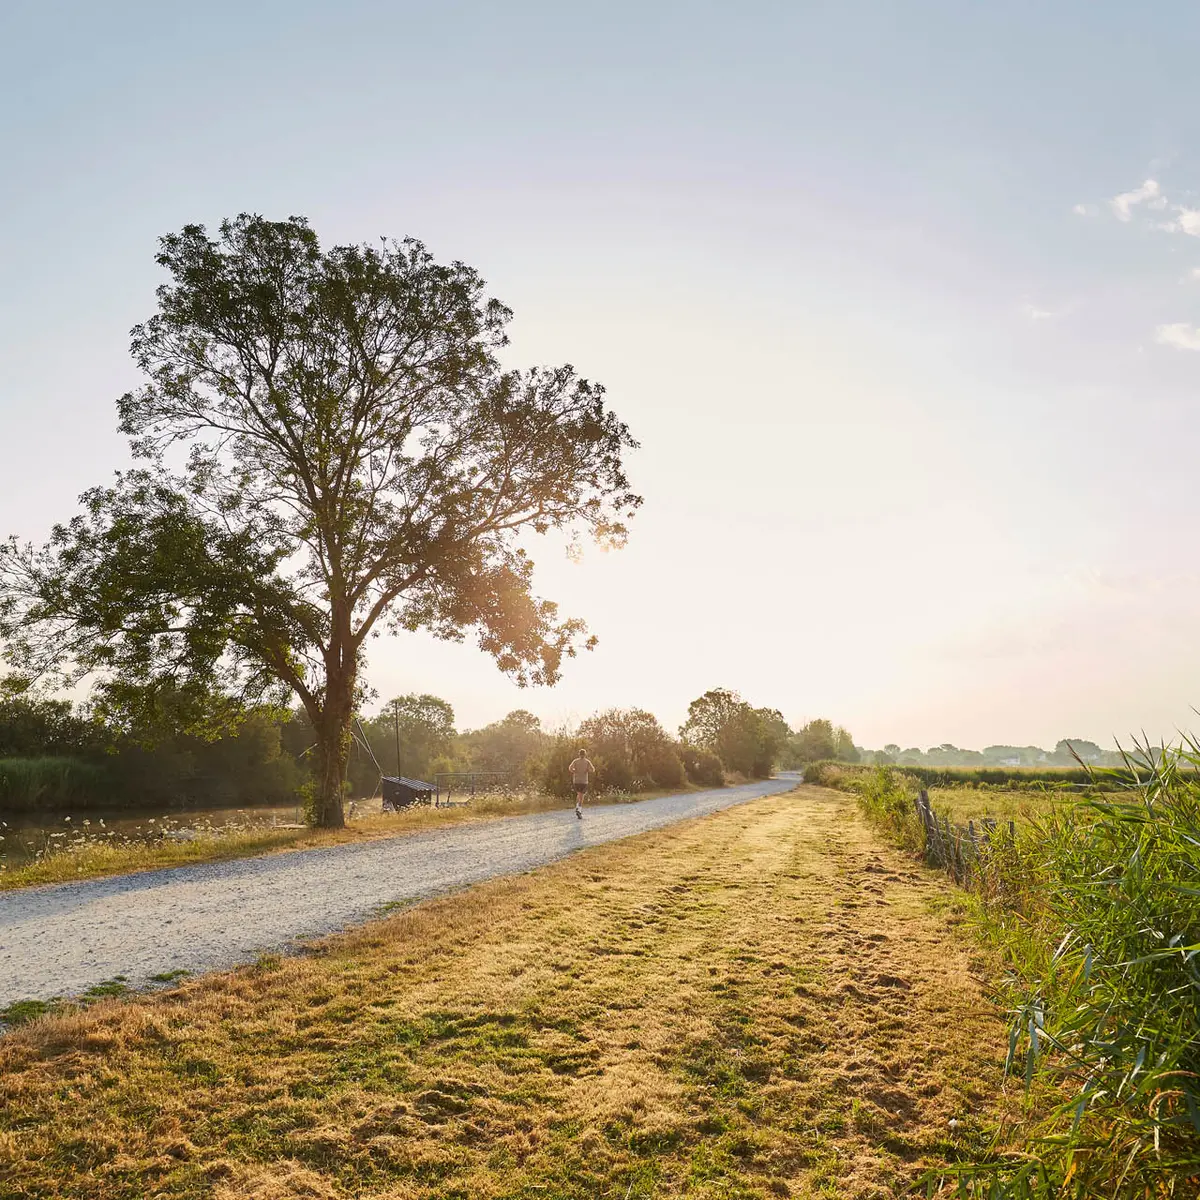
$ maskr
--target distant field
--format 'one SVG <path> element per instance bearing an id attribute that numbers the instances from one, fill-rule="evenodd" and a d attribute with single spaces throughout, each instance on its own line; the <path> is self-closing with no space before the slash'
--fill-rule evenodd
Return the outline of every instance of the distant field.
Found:
<path id="1" fill-rule="evenodd" d="M 1079 794 L 1067 791 L 961 787 L 935 787 L 928 789 L 929 798 L 935 812 L 957 824 L 988 817 L 1001 821 L 1018 821 L 1034 814 L 1045 812 L 1057 806 L 1077 804 L 1081 798 Z"/>
<path id="2" fill-rule="evenodd" d="M 983 997 L 971 942 L 954 928 L 954 891 L 872 833 L 849 796 L 805 787 L 683 825 L 600 847 L 529 875 L 488 883 L 331 940 L 315 953 L 191 981 L 168 992 L 35 1021 L 0 1039 L 0 1182 L 15 1179 L 27 1200 L 129 1200 L 144 1196 L 255 1200 L 362 1198 L 418 1200 L 642 1200 L 667 1194 L 729 1199 L 906 1195 L 925 1167 L 981 1150 L 1002 1106 L 1003 1022 Z"/>
<path id="3" fill-rule="evenodd" d="M 809 764 L 804 771 L 805 781 L 838 788 L 883 769 L 927 788 L 985 787 L 1041 790 L 1054 789 L 1077 789 L 1118 790 L 1133 782 L 1132 774 L 1123 770 L 1046 767 L 935 767 L 895 765 L 884 768 L 869 765 L 825 761 Z M 1148 777 L 1147 772 L 1139 772 L 1143 780 Z"/>
<path id="4" fill-rule="evenodd" d="M 914 798 L 920 789 L 927 790 L 934 812 L 958 825 L 987 817 L 1000 821 L 1016 821 L 1066 805 L 1077 804 L 1089 795 L 1114 791 L 1128 783 L 1116 772 L 1098 772 L 1093 779 L 1083 770 L 1043 768 L 926 768 L 895 766 L 883 768 L 853 764 L 827 762 L 813 764 L 805 769 L 805 781 L 857 793 L 876 786 L 882 770 L 896 788 L 908 791 Z"/>

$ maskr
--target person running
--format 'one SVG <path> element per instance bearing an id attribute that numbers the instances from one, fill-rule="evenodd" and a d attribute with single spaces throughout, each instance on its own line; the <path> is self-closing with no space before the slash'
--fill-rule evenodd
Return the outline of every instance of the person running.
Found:
<path id="1" fill-rule="evenodd" d="M 570 773 L 574 784 L 576 795 L 576 803 L 575 810 L 577 818 L 582 818 L 582 801 L 588 790 L 590 775 L 595 769 L 593 763 L 588 759 L 584 748 L 580 748 L 577 758 L 573 760 L 568 769 Z"/>

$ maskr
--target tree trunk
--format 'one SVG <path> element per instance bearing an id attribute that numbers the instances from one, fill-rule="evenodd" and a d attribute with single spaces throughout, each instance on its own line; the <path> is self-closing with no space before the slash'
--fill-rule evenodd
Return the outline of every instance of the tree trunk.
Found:
<path id="1" fill-rule="evenodd" d="M 317 794 L 311 817 L 314 825 L 325 828 L 340 828 L 344 826 L 344 800 L 346 771 L 350 749 L 353 712 L 354 678 L 330 674 L 327 680 L 324 708 L 318 728 L 318 763 Z"/>

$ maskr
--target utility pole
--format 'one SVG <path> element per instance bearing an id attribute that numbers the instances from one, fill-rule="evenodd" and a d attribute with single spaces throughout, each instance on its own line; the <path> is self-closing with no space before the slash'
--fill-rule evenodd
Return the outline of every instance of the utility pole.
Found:
<path id="1" fill-rule="evenodd" d="M 395 707 L 393 712 L 394 718 L 395 740 L 397 763 L 396 773 L 398 778 L 402 775 L 400 767 L 401 759 L 400 728 L 398 707 Z"/>

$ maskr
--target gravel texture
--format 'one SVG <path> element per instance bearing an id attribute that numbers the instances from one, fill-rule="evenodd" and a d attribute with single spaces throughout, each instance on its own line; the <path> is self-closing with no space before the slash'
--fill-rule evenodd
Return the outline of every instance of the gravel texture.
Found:
<path id="1" fill-rule="evenodd" d="M 494 877 L 528 871 L 587 847 L 639 833 L 795 787 L 799 777 L 787 773 L 773 780 L 624 804 L 592 806 L 579 821 L 571 809 L 510 817 L 395 838 L 0 893 L 0 1007 L 18 1000 L 70 997 L 120 975 L 133 987 L 147 985 L 155 975 L 181 970 L 196 972 L 229 967 L 272 951 L 288 951 L 297 941 L 340 930 L 373 917 L 385 904 L 429 897 Z"/>

